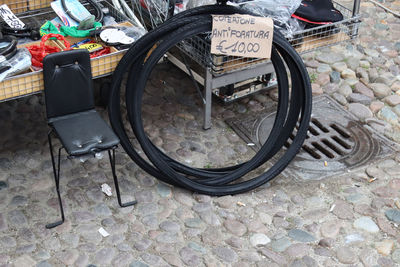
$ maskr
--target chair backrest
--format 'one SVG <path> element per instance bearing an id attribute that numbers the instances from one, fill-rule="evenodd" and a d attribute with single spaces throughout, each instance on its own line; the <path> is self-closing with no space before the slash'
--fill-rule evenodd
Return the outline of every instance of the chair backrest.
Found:
<path id="1" fill-rule="evenodd" d="M 64 51 L 47 55 L 43 60 L 43 65 L 44 87 L 47 116 L 48 120 L 52 118 L 93 109 L 94 105 L 93 86 L 90 59 L 89 52 L 85 49 L 78 49 L 76 50 Z"/>

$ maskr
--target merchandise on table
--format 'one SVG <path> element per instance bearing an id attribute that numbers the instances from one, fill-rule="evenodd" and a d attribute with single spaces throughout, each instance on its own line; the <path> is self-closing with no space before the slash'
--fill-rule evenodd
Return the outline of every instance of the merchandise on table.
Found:
<path id="1" fill-rule="evenodd" d="M 104 47 L 103 49 L 96 51 L 92 53 L 90 53 L 90 58 L 93 58 L 109 54 L 110 52 L 111 54 L 111 48 L 109 47 Z"/>
<path id="2" fill-rule="evenodd" d="M 327 38 L 333 34 L 336 34 L 340 32 L 340 28 L 339 28 L 332 24 L 343 20 L 343 16 L 341 12 L 335 8 L 331 0 L 321 0 L 317 1 L 307 0 L 303 0 L 300 6 L 292 16 L 293 18 L 297 19 L 304 29 L 310 29 L 315 28 L 321 26 L 326 26 L 322 29 L 318 29 L 302 34 L 301 39 L 300 37 L 294 38 L 298 40 L 290 43 L 295 46 L 305 38 L 310 37 L 315 39 L 322 38 Z"/>
<path id="3" fill-rule="evenodd" d="M 99 22 L 94 22 L 92 27 L 88 29 L 84 30 L 80 30 L 79 27 L 73 26 L 72 27 L 62 26 L 60 27 L 60 31 L 63 35 L 67 36 L 80 37 L 86 37 L 91 35 L 92 31 L 102 27 L 102 24 Z"/>
<path id="4" fill-rule="evenodd" d="M 20 29 L 25 27 L 25 24 L 16 16 L 15 15 L 6 4 L 2 4 L 0 7 L 0 16 L 6 24 L 12 28 Z"/>
<path id="5" fill-rule="evenodd" d="M 188 8 L 188 4 L 192 1 L 186 0 L 176 0 L 175 3 L 174 14 L 180 13 L 181 12 L 187 9 Z"/>
<path id="6" fill-rule="evenodd" d="M 88 38 L 99 45 L 94 45 L 90 44 L 89 48 L 97 47 L 96 51 L 90 52 L 92 66 L 93 76 L 98 77 L 111 74 L 118 62 L 122 57 L 125 51 L 127 45 L 120 45 L 109 47 L 93 31 L 103 28 L 102 22 L 95 22 L 94 17 L 102 14 L 97 13 L 93 5 L 84 0 L 78 0 L 87 10 L 87 17 L 82 17 L 81 23 L 76 23 L 76 27 L 69 27 L 64 25 L 63 21 L 54 11 L 51 6 L 51 1 L 37 0 L 33 1 L 10 0 L 6 1 L 9 8 L 9 13 L 15 13 L 15 19 L 13 15 L 12 21 L 20 20 L 22 23 L 18 22 L 19 28 L 14 34 L 18 42 L 17 48 L 36 46 L 36 52 L 34 47 L 31 51 L 34 56 L 32 60 L 29 50 L 25 52 L 29 55 L 26 58 L 30 66 L 20 76 L 15 72 L 7 72 L 8 77 L 4 80 L 0 82 L 0 101 L 10 99 L 21 97 L 25 95 L 43 90 L 43 77 L 41 73 L 42 68 L 40 60 L 43 58 L 42 52 L 39 53 L 40 36 L 32 34 L 39 41 L 30 39 L 29 29 L 36 30 L 37 34 L 42 25 L 41 35 L 52 33 L 67 35 L 66 40 L 71 44 L 77 43 Z M 117 11 L 108 1 L 102 0 L 94 0 L 101 7 L 101 11 L 109 18 L 108 22 L 112 21 L 117 24 L 116 27 L 123 29 L 132 27 L 137 28 L 143 27 L 134 21 L 127 20 L 127 17 Z M 45 54 L 64 50 L 65 47 L 62 41 L 53 38 L 46 42 Z M 12 67 L 5 58 L 0 56 L 0 73 L 8 71 Z M 10 44 L 10 42 L 0 43 L 0 52 Z M 77 0 L 65 0 L 67 7 L 72 10 L 69 3 Z M 142 35 L 146 32 L 135 33 L 139 30 L 131 30 L 137 36 Z M 3 20 L 0 14 L 0 25 Z M 32 61 L 36 63 L 32 67 L 31 63 Z M 129 37 L 133 37 L 124 30 Z M 72 15 L 79 16 L 77 12 Z M 16 76 L 8 78 L 11 74 Z M 55 1 L 61 4 L 59 0 Z"/>
<path id="7" fill-rule="evenodd" d="M 90 39 L 86 39 L 71 45 L 72 50 L 73 49 L 86 49 L 88 50 L 90 54 L 90 58 L 94 58 L 100 56 L 106 55 L 112 52 L 110 47 L 104 47 L 100 44 Z"/>
<path id="8" fill-rule="evenodd" d="M 233 0 L 229 4 L 238 6 L 257 15 L 271 17 L 274 21 L 276 27 L 288 38 L 296 38 L 298 34 L 297 33 L 305 29 L 333 23 L 343 20 L 343 16 L 341 12 L 335 8 L 331 0 L 320 0 L 316 1 L 310 0 Z M 216 2 L 213 0 L 193 0 L 189 1 L 185 0 L 175 1 L 175 14 L 187 9 L 207 5 L 211 5 Z M 147 0 L 141 0 L 142 6 L 150 13 L 159 12 L 160 8 L 152 8 L 152 6 L 157 6 L 158 0 L 153 1 Z M 337 32 L 329 30 L 327 32 L 335 33 Z"/>
<path id="9" fill-rule="evenodd" d="M 78 7 L 85 10 L 84 6 L 79 3 L 79 1 L 75 0 L 71 0 L 65 1 L 67 0 L 61 0 L 61 5 L 63 9 L 63 10 L 69 17 L 77 22 L 81 23 L 83 21 L 88 19 L 88 15 L 79 16 L 81 17 L 76 16 L 75 10 L 70 10 L 71 6 L 71 2 L 74 4 L 72 7 Z M 85 0 L 94 7 L 96 14 L 96 21 L 100 23 L 103 19 L 104 15 L 99 5 L 95 1 L 91 0 Z M 68 5 L 67 6 L 67 2 L 70 2 Z"/>
<path id="10" fill-rule="evenodd" d="M 102 27 L 102 24 L 98 22 L 94 22 L 92 28 L 84 30 L 80 30 L 77 26 L 72 26 L 70 27 L 66 26 L 62 26 L 58 28 L 50 21 L 48 21 L 40 27 L 40 35 L 43 36 L 50 33 L 60 34 L 64 36 L 81 37 L 87 37 L 91 35 L 92 31 L 93 31 Z"/>
<path id="11" fill-rule="evenodd" d="M 91 16 L 91 13 L 77 0 L 58 0 L 51 3 L 51 6 L 54 11 L 59 17 L 65 26 L 78 26 L 81 21 Z"/>
<path id="12" fill-rule="evenodd" d="M 78 42 L 71 45 L 70 47 L 74 49 L 75 48 L 79 47 L 81 45 L 88 43 L 92 41 L 91 39 L 85 39 L 83 40 Z"/>
<path id="13" fill-rule="evenodd" d="M 12 36 L 2 36 L 4 37 L 0 38 L 0 43 L 2 44 L 0 48 L 0 54 L 2 58 L 0 61 L 8 60 L 16 54 L 17 50 L 17 44 L 18 42 L 16 37 Z"/>
<path id="14" fill-rule="evenodd" d="M 6 4 L 0 5 L 0 16 L 4 21 L 0 23 L 1 35 L 12 35 L 19 38 L 24 38 L 26 37 L 35 40 L 41 39 L 40 38 L 38 31 L 39 26 L 37 25 L 36 21 L 28 23 L 21 21 L 9 8 Z"/>
<path id="15" fill-rule="evenodd" d="M 19 48 L 21 49 L 17 49 L 17 53 L 9 60 L 1 62 L 0 65 L 0 69 L 4 67 L 4 66 L 8 66 L 8 68 L 0 73 L 0 81 L 3 81 L 5 78 L 28 71 L 31 66 L 31 55 L 28 50 L 29 49 L 23 48 Z"/>
<path id="16" fill-rule="evenodd" d="M 27 48 L 32 56 L 32 66 L 36 67 L 37 68 L 43 68 L 43 66 L 42 62 L 44 57 L 49 54 L 62 51 L 59 47 L 55 46 L 46 45 L 46 41 L 51 38 L 55 38 L 64 42 L 65 48 L 64 50 L 69 50 L 70 46 L 69 42 L 65 39 L 63 35 L 51 33 L 42 37 L 42 39 L 40 43 L 40 45 L 35 45 L 27 46 Z"/>
<path id="17" fill-rule="evenodd" d="M 317 1 L 307 0 L 303 0 L 300 6 L 292 16 L 293 17 L 306 23 L 306 28 L 319 26 L 336 22 L 343 20 L 343 16 L 340 11 L 335 8 L 331 0 L 321 0 Z"/>
<path id="18" fill-rule="evenodd" d="M 287 37 L 292 37 L 294 33 L 303 29 L 296 19 L 292 19 L 292 15 L 301 4 L 301 0 L 263 0 L 245 1 L 237 0 L 237 4 L 242 8 L 251 12 L 257 15 L 271 17 L 274 21 L 274 25 Z"/>
<path id="19" fill-rule="evenodd" d="M 99 34 L 99 35 L 102 41 L 106 43 L 108 45 L 127 44 L 131 44 L 136 40 L 128 36 L 121 30 L 117 28 L 109 28 L 104 30 Z"/>
<path id="20" fill-rule="evenodd" d="M 89 42 L 84 44 L 78 45 L 79 46 L 73 49 L 85 49 L 89 51 L 89 53 L 92 53 L 103 49 L 103 46 L 100 44 L 93 42 L 95 41 L 91 41 Z"/>
<path id="21" fill-rule="evenodd" d="M 9 26 L 4 22 L 0 24 L 1 32 L 4 35 L 11 35 L 20 38 L 25 38 L 25 37 L 29 38 L 33 40 L 40 40 L 39 27 L 38 25 L 30 24 L 32 25 L 24 24 L 26 25 L 22 28 L 13 28 Z"/>

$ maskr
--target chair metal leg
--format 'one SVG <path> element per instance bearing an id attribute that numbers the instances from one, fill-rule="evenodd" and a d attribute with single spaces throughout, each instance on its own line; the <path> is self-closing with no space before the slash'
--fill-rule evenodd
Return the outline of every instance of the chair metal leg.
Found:
<path id="1" fill-rule="evenodd" d="M 51 139 L 51 135 L 52 131 L 51 130 L 48 134 L 48 138 L 50 151 L 52 161 L 53 171 L 58 198 L 61 215 L 61 220 L 56 222 L 47 224 L 45 228 L 50 229 L 60 225 L 65 221 L 64 212 L 59 188 L 60 169 L 60 165 L 61 151 L 63 147 L 59 148 L 58 155 L 58 165 L 57 169 L 56 169 L 53 151 L 53 148 Z"/>
<path id="2" fill-rule="evenodd" d="M 117 177 L 115 169 L 115 149 L 116 148 L 112 149 L 112 154 L 110 150 L 108 150 L 108 153 L 110 161 L 113 177 L 116 191 L 117 197 L 118 202 L 121 207 L 126 207 L 131 206 L 137 203 L 135 200 L 130 202 L 124 203 L 122 203 L 121 198 L 119 186 Z"/>

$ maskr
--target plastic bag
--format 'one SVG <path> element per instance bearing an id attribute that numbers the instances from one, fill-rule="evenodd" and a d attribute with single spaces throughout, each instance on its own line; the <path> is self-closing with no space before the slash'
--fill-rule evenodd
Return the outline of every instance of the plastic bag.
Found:
<path id="1" fill-rule="evenodd" d="M 187 4 L 187 9 L 188 9 L 201 6 L 208 5 L 212 5 L 216 3 L 216 0 L 189 0 L 189 2 Z"/>
<path id="2" fill-rule="evenodd" d="M 31 65 L 31 55 L 27 48 L 22 48 L 17 50 L 17 52 L 12 58 L 7 61 L 0 63 L 0 65 L 7 64 L 8 64 L 12 67 L 5 71 L 0 74 L 0 82 L 4 80 L 7 77 L 9 77 L 23 72 L 29 69 Z"/>
<path id="3" fill-rule="evenodd" d="M 11 67 L 11 65 L 4 56 L 1 55 L 0 58 L 0 77 L 2 77 L 2 74 L 8 71 Z M 0 83 L 2 80 L 3 79 L 0 79 Z"/>
<path id="4" fill-rule="evenodd" d="M 296 19 L 292 18 L 291 16 L 297 9 L 300 5 L 302 0 L 255 0 L 249 1 L 237 0 L 236 3 L 238 5 L 242 8 L 247 10 L 257 15 L 271 17 L 274 21 L 275 26 L 287 37 L 292 37 L 295 32 L 303 29 Z"/>
<path id="5" fill-rule="evenodd" d="M 248 9 L 257 14 L 262 15 L 269 15 L 283 18 L 282 20 L 286 18 L 286 20 L 297 10 L 300 5 L 302 0 L 255 0 L 247 1 L 241 0 L 232 1 L 243 7 Z"/>
<path id="6" fill-rule="evenodd" d="M 7 61 L 6 57 L 2 55 L 0 55 L 0 72 L 3 72 L 11 68 L 11 64 Z M 6 47 L 11 43 L 7 42 L 0 42 L 0 49 L 2 49 Z"/>
<path id="7" fill-rule="evenodd" d="M 117 24 L 117 23 L 114 17 L 110 16 L 104 16 L 103 21 L 104 26 L 108 26 Z"/>
<path id="8" fill-rule="evenodd" d="M 88 154 L 81 156 L 75 158 L 77 159 L 82 163 L 83 163 L 92 158 L 101 159 L 104 157 L 104 153 L 102 152 L 98 152 L 93 154 Z"/>
<path id="9" fill-rule="evenodd" d="M 137 40 L 145 34 L 146 34 L 146 31 L 142 28 L 137 27 L 133 26 L 133 27 L 122 26 L 118 26 L 117 28 L 123 31 L 128 37 L 132 38 L 136 41 Z"/>
<path id="10" fill-rule="evenodd" d="M 174 14 L 176 14 L 181 12 L 187 9 L 187 7 L 190 2 L 190 0 L 176 0 L 175 5 Z"/>
<path id="11" fill-rule="evenodd" d="M 233 0 L 227 3 L 230 5 L 238 6 L 260 16 L 271 17 L 274 21 L 275 26 L 288 38 L 292 38 L 295 32 L 299 31 L 304 29 L 304 25 L 302 25 L 295 19 L 290 16 L 298 9 L 302 1 L 303 0 L 237 0 Z M 215 4 L 216 0 L 189 0 L 187 7 L 188 9 L 200 6 L 207 5 Z"/>

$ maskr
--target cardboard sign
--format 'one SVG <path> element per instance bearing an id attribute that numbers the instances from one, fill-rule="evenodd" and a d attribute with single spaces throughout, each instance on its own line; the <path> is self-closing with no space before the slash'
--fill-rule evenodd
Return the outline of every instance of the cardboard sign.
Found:
<path id="1" fill-rule="evenodd" d="M 235 56 L 261 58 L 270 58 L 272 45 L 273 33 L 273 20 L 270 18 L 262 17 L 258 17 L 247 15 L 233 14 L 235 15 L 212 15 L 213 22 L 211 36 L 211 53 L 216 54 L 221 54 Z"/>
<path id="2" fill-rule="evenodd" d="M 25 24 L 18 18 L 17 18 L 7 5 L 8 4 L 4 4 L 0 6 L 0 15 L 5 22 L 12 28 L 20 29 L 24 28 Z"/>

